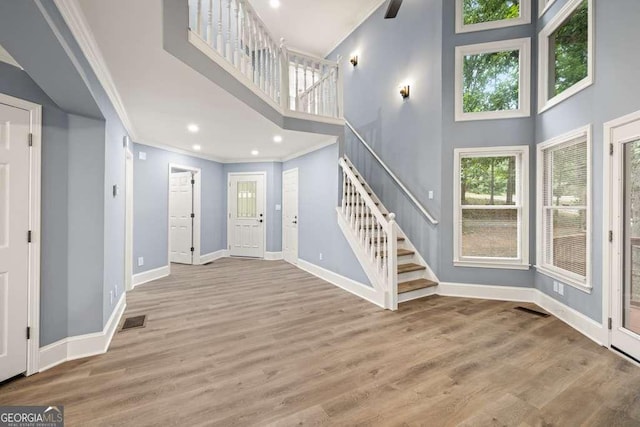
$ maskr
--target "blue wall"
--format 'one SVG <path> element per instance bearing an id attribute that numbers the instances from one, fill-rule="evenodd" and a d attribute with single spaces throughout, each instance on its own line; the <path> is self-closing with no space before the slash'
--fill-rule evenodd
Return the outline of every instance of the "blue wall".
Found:
<path id="1" fill-rule="evenodd" d="M 338 144 L 337 143 L 284 163 L 282 171 L 298 168 L 299 172 L 299 258 L 346 277 L 364 284 L 370 283 L 338 225 L 336 208 L 339 203 L 339 176 L 338 165 L 339 153 Z M 320 261 L 320 253 L 324 255 Z"/>
<path id="2" fill-rule="evenodd" d="M 537 22 L 537 1 L 533 1 L 533 24 L 501 29 L 455 35 L 455 2 L 438 0 L 404 3 L 397 20 L 383 21 L 384 5 L 349 36 L 330 56 L 341 54 L 347 59 L 352 52 L 360 52 L 360 63 L 356 69 L 345 63 L 345 109 L 347 117 L 389 166 L 440 221 L 436 228 L 431 227 L 373 160 L 347 131 L 346 151 L 387 206 L 398 213 L 398 221 L 442 281 L 478 284 L 535 287 L 597 321 L 602 320 L 602 151 L 604 122 L 640 109 L 640 87 L 635 80 L 640 59 L 632 54 L 640 37 L 640 29 L 635 21 L 640 14 L 640 3 L 634 0 L 595 1 L 595 50 L 596 82 L 592 87 L 541 115 L 537 115 L 537 32 L 567 1 L 558 0 L 541 21 Z M 553 281 L 532 269 L 528 271 L 494 270 L 475 268 L 458 268 L 453 266 L 453 156 L 455 148 L 484 146 L 529 145 L 531 162 L 530 221 L 530 262 L 535 265 L 535 168 L 536 144 L 591 122 L 594 127 L 593 154 L 593 252 L 592 265 L 593 291 L 591 295 L 566 285 L 564 297 L 552 292 Z M 532 37 L 532 116 L 528 118 L 455 123 L 454 118 L 454 74 L 456 46 L 522 37 Z M 395 89 L 405 76 L 414 81 L 410 101 L 401 103 Z M 435 200 L 431 201 L 425 196 L 429 189 L 435 190 Z"/>
<path id="3" fill-rule="evenodd" d="M 140 144 L 134 144 L 134 230 L 133 265 L 135 274 L 163 267 L 168 265 L 168 208 L 169 164 L 200 168 L 202 173 L 201 190 L 201 256 L 225 249 L 226 245 L 226 236 L 221 225 L 226 223 L 226 194 L 223 182 L 226 182 L 222 164 L 215 162 L 168 151 Z M 138 257 L 144 257 L 145 262 L 144 266 L 139 267 L 137 261 Z M 140 152 L 146 153 L 146 160 L 140 160 Z"/>

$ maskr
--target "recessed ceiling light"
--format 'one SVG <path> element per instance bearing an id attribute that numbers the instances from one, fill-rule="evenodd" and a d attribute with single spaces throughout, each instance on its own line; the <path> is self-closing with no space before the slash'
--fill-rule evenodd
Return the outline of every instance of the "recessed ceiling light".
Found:
<path id="1" fill-rule="evenodd" d="M 200 129 L 198 125 L 194 124 L 189 124 L 187 127 L 188 131 L 192 133 L 196 133 L 199 132 Z"/>
<path id="2" fill-rule="evenodd" d="M 193 150 L 198 151 L 202 150 L 201 149 L 201 146 L 196 144 L 197 145 L 193 145 Z"/>
<path id="3" fill-rule="evenodd" d="M 273 141 L 276 143 L 281 143 L 283 141 L 283 137 L 279 135 L 275 135 L 277 136 L 274 136 Z"/>
<path id="4" fill-rule="evenodd" d="M 259 155 L 259 151 L 258 150 L 255 150 L 251 151 L 251 153 L 253 156 L 257 156 Z"/>
<path id="5" fill-rule="evenodd" d="M 280 1 L 281 0 L 270 0 L 269 3 L 272 8 L 279 8 L 281 4 Z"/>

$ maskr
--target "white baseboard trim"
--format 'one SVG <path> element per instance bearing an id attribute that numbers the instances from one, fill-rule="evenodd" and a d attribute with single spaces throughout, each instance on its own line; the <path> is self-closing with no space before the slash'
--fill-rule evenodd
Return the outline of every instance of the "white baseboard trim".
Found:
<path id="1" fill-rule="evenodd" d="M 126 294 L 123 294 L 109 319 L 104 327 L 103 331 L 84 335 L 69 337 L 48 345 L 40 349 L 40 363 L 39 372 L 45 371 L 67 361 L 88 357 L 105 353 L 108 349 L 112 339 L 115 333 L 126 308 Z"/>
<path id="2" fill-rule="evenodd" d="M 132 284 L 133 288 L 146 283 L 166 277 L 170 275 L 170 266 L 166 266 L 151 270 L 136 274 L 133 277 L 133 282 Z"/>
<path id="3" fill-rule="evenodd" d="M 284 258 L 283 252 L 265 252 L 264 260 L 271 261 L 276 261 L 283 260 Z"/>
<path id="4" fill-rule="evenodd" d="M 202 265 L 221 259 L 229 256 L 228 252 L 230 251 L 226 250 L 220 250 L 215 252 L 203 255 L 200 256 L 200 260 L 199 264 Z"/>
<path id="5" fill-rule="evenodd" d="M 368 301 L 384 309 L 385 305 L 384 294 L 376 292 L 374 288 L 343 276 L 316 265 L 302 259 L 298 259 L 297 267 L 313 275 Z"/>
<path id="6" fill-rule="evenodd" d="M 556 300 L 536 288 L 525 288 L 449 283 L 441 283 L 438 287 L 437 295 L 443 296 L 484 299 L 530 303 L 534 303 L 601 346 L 607 346 L 607 328 L 594 320 Z"/>

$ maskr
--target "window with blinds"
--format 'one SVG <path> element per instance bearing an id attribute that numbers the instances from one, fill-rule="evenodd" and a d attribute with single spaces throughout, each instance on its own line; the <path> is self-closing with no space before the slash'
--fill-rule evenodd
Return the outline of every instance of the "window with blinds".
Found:
<path id="1" fill-rule="evenodd" d="M 507 267 L 528 268 L 528 212 L 527 207 L 528 195 L 528 147 L 506 147 L 505 148 L 456 150 L 456 173 L 455 244 L 454 264 L 462 266 L 476 266 L 496 268 Z"/>
<path id="2" fill-rule="evenodd" d="M 579 287 L 588 287 L 590 240 L 590 164 L 589 129 L 584 129 L 543 144 L 539 148 L 538 160 L 542 169 L 539 178 L 540 205 L 538 214 L 540 228 L 538 246 L 539 253 L 538 260 L 540 270 Z"/>

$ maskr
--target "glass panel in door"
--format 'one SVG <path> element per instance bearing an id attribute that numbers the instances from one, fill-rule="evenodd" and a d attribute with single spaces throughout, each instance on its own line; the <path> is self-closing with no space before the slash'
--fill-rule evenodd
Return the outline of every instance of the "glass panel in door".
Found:
<path id="1" fill-rule="evenodd" d="M 623 327 L 628 330 L 640 335 L 640 140 L 624 144 L 624 228 L 625 239 L 624 252 L 624 283 L 622 295 L 623 301 Z"/>
<path id="2" fill-rule="evenodd" d="M 257 181 L 239 181 L 237 185 L 237 217 L 241 219 L 252 218 L 257 218 Z"/>

